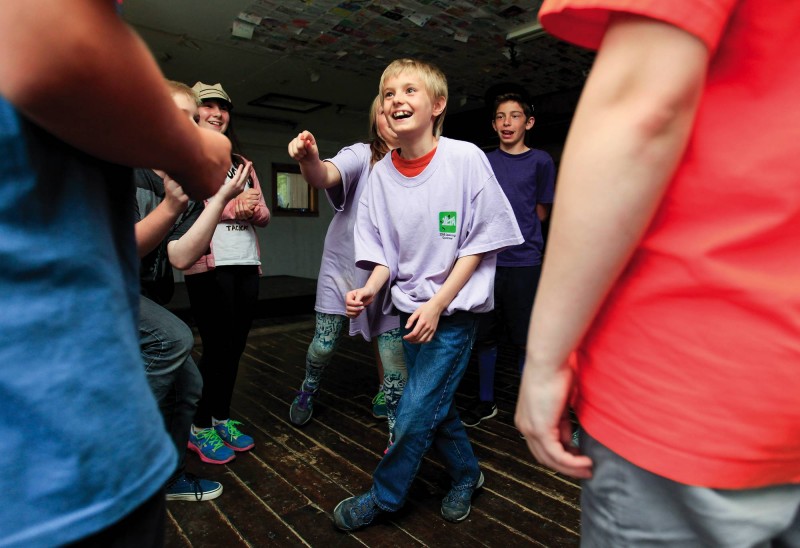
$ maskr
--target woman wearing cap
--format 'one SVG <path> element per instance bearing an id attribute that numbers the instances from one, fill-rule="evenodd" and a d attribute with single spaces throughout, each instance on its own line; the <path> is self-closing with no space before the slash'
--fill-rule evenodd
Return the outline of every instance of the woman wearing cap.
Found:
<path id="1" fill-rule="evenodd" d="M 233 459 L 236 451 L 245 451 L 254 447 L 253 437 L 241 433 L 237 426 L 241 423 L 230 418 L 230 405 L 239 363 L 251 325 L 258 296 L 260 265 L 259 247 L 254 227 L 267 225 L 270 216 L 254 169 L 244 192 L 226 205 L 214 234 L 209 251 L 184 273 L 192 312 L 202 340 L 203 352 L 198 365 L 203 378 L 203 391 L 190 436 L 189 448 L 197 453 L 204 462 L 222 464 Z M 225 134 L 231 140 L 234 153 L 228 177 L 232 177 L 246 162 L 232 133 L 230 114 L 233 102 L 220 84 L 209 85 L 198 81 L 193 88 L 201 100 L 199 126 Z"/>

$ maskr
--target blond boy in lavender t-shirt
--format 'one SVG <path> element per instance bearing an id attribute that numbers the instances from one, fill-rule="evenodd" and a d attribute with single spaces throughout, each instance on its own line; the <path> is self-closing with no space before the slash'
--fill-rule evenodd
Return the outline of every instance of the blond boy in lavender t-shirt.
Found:
<path id="1" fill-rule="evenodd" d="M 510 205 L 500 187 L 483 153 L 472 144 L 439 137 L 447 100 L 447 82 L 439 68 L 417 60 L 403 59 L 392 62 L 384 71 L 379 88 L 390 127 L 397 134 L 400 148 L 375 165 L 360 205 L 355 229 L 356 265 L 373 271 L 365 286 L 347 293 L 347 315 L 358 316 L 387 282 L 391 289 L 392 307 L 399 311 L 409 380 L 399 404 L 392 445 L 373 474 L 373 487 L 363 494 L 345 499 L 333 511 L 336 526 L 347 531 L 369 525 L 381 511 L 395 511 L 401 508 L 424 456 L 435 445 L 451 478 L 452 488 L 442 501 L 441 513 L 448 521 L 463 521 L 470 512 L 472 492 L 483 484 L 483 476 L 453 402 L 454 394 L 465 370 L 476 331 L 478 313 L 492 310 L 494 273 L 497 251 L 523 241 Z"/>

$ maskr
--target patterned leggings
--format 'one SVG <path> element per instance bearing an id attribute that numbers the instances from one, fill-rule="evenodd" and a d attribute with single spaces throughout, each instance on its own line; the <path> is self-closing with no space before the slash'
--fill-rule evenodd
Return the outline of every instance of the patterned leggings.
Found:
<path id="1" fill-rule="evenodd" d="M 341 338 L 343 327 L 350 321 L 344 316 L 316 312 L 315 335 L 308 349 L 306 360 L 306 376 L 303 384 L 305 390 L 315 391 L 319 389 L 324 371 L 331 360 Z M 396 328 L 377 336 L 378 350 L 384 370 L 383 389 L 385 396 L 390 441 L 394 429 L 397 406 L 408 378 L 404 357 L 400 329 Z"/>

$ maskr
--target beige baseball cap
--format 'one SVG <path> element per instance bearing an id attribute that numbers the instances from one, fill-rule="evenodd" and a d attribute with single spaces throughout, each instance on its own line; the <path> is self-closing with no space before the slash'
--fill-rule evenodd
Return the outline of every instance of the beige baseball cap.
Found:
<path id="1" fill-rule="evenodd" d="M 232 109 L 233 105 L 230 97 L 222 87 L 220 83 L 217 83 L 213 85 L 206 84 L 202 82 L 197 82 L 192 88 L 197 94 L 201 101 L 209 100 L 213 99 L 220 100 L 227 102 L 230 108 Z"/>

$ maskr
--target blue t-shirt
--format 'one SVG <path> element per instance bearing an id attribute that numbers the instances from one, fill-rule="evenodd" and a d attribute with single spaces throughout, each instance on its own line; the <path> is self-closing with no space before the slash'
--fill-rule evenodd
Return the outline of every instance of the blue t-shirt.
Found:
<path id="1" fill-rule="evenodd" d="M 524 240 L 523 244 L 505 249 L 497 257 L 497 266 L 510 267 L 536 266 L 542 263 L 543 241 L 541 223 L 536 212 L 536 204 L 553 204 L 555 171 L 553 160 L 549 154 L 540 150 L 530 149 L 524 153 L 513 155 L 497 149 L 487 154 L 491 166 L 500 185 L 510 202 Z"/>
<path id="2" fill-rule="evenodd" d="M 133 189 L 131 171 L 96 159 L 70 147 L 20 116 L 9 103 L 0 97 L 0 327 L 0 473 L 0 490 L 7 503 L 0 506 L 0 546 L 60 545 L 88 536 L 118 521 L 158 491 L 176 466 L 176 454 L 145 378 L 138 340 L 138 278 L 131 204 Z"/>

